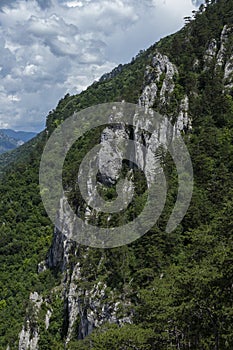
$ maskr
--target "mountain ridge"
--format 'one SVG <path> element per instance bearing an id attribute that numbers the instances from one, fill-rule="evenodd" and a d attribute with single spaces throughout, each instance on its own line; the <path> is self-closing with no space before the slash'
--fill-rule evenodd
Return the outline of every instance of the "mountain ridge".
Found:
<path id="1" fill-rule="evenodd" d="M 0 129 L 0 154 L 10 151 L 22 145 L 26 142 L 35 137 L 36 133 L 21 131 L 15 131 L 11 129 Z"/>
<path id="2" fill-rule="evenodd" d="M 12 129 L 6 128 L 4 129 L 0 129 L 0 133 L 1 132 L 8 136 L 20 141 L 26 142 L 28 141 L 37 135 L 37 133 L 36 132 L 24 131 L 16 131 Z"/>
<path id="3" fill-rule="evenodd" d="M 176 34 L 167 37 L 151 47 L 130 63 L 98 83 L 94 83 L 84 92 L 75 96 L 67 95 L 59 101 L 57 108 L 48 114 L 46 128 L 32 148 L 27 150 L 26 159 L 19 157 L 11 168 L 4 173 L 0 191 L 2 198 L 0 209 L 2 219 L 0 257 L 0 316 L 6 319 L 0 326 L 2 348 L 39 350 L 56 349 L 132 349 L 188 349 L 199 350 L 208 349 L 225 350 L 233 347 L 232 318 L 232 237 L 233 129 L 232 68 L 232 25 L 229 14 L 233 11 L 233 0 L 222 0 L 213 2 L 196 14 L 194 19 Z M 127 246 L 107 250 L 82 247 L 71 240 L 68 227 L 65 235 L 52 227 L 43 208 L 39 194 L 38 173 L 41 154 L 47 139 L 56 127 L 75 112 L 94 104 L 122 100 L 140 104 L 146 108 L 152 108 L 164 115 L 168 115 L 174 126 L 181 130 L 193 162 L 195 183 L 192 201 L 185 218 L 173 233 L 167 234 L 164 229 L 177 193 L 176 173 L 168 154 L 164 159 L 166 166 L 165 172 L 169 182 L 166 206 L 157 224 L 142 238 Z M 100 139 L 95 129 L 71 149 L 64 166 L 63 181 L 69 193 L 69 202 L 89 220 L 98 221 L 94 213 L 87 217 L 88 211 L 75 187 L 77 170 L 83 156 Z M 140 173 L 135 171 L 135 178 L 139 186 L 135 206 L 126 214 L 133 218 L 142 207 L 145 184 Z M 149 148 L 153 146 L 148 134 L 134 135 Z M 120 223 L 123 216 L 114 218 L 115 223 Z M 106 190 L 106 195 L 112 196 L 111 188 Z M 101 224 L 106 225 L 106 219 L 103 215 Z"/>

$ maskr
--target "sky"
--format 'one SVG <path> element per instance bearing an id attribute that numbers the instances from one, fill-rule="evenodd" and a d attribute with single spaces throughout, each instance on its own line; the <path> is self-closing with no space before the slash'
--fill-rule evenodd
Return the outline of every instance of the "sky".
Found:
<path id="1" fill-rule="evenodd" d="M 142 49 L 146 49 L 161 38 L 180 29 L 184 24 L 184 17 L 190 15 L 200 4 L 202 0 L 0 0 L 0 128 L 11 128 L 15 130 L 22 130 L 39 132 L 44 129 L 46 117 L 50 110 L 54 109 L 59 101 L 66 93 L 75 94 L 80 92 L 86 88 L 95 80 L 121 63 L 127 63 Z"/>

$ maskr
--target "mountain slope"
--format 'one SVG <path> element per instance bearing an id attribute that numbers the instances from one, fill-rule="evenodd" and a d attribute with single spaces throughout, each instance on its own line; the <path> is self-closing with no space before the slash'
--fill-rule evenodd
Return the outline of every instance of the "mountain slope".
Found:
<path id="1" fill-rule="evenodd" d="M 232 271 L 232 241 L 233 125 L 233 83 L 232 26 L 233 0 L 221 0 L 208 5 L 207 9 L 201 8 L 193 20 L 177 33 L 162 40 L 138 56 L 135 60 L 101 79 L 79 95 L 65 96 L 48 116 L 46 130 L 23 157 L 19 151 L 15 164 L 4 173 L 0 189 L 1 196 L 0 297 L 0 320 L 0 347 L 14 349 L 104 349 L 231 349 L 233 345 L 232 318 Z M 192 202 L 185 218 L 176 230 L 169 234 L 164 231 L 173 206 L 177 191 L 177 176 L 171 160 L 167 154 L 165 160 L 169 189 L 165 209 L 157 224 L 143 237 L 127 246 L 107 250 L 82 247 L 71 241 L 68 233 L 63 235 L 53 228 L 43 208 L 39 194 L 38 173 L 40 158 L 45 142 L 55 127 L 74 112 L 98 103 L 124 100 L 139 104 L 168 115 L 176 128 L 181 129 L 193 162 L 195 183 Z M 75 208 L 85 211 L 86 207 L 74 187 L 77 169 L 83 157 L 92 146 L 100 141 L 98 133 L 94 130 L 76 144 L 69 153 L 64 167 L 64 184 L 70 192 L 70 201 Z M 143 204 L 144 181 L 139 171 L 134 173 L 139 189 L 136 205 L 127 215 L 133 217 Z M 146 147 L 151 147 L 148 135 L 143 136 Z M 114 216 L 115 225 L 122 219 Z M 107 224 L 103 215 L 102 224 Z"/>

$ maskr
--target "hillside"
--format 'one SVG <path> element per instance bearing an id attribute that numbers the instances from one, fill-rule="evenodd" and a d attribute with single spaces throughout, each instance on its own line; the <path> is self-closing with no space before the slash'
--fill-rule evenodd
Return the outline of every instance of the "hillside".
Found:
<path id="1" fill-rule="evenodd" d="M 0 214 L 1 219 L 0 244 L 0 349 L 38 350 L 81 349 L 105 350 L 112 349 L 160 350 L 183 349 L 201 350 L 206 349 L 224 350 L 233 348 L 232 314 L 233 300 L 233 256 L 232 252 L 233 210 L 233 47 L 233 0 L 209 1 L 207 8 L 201 7 L 180 31 L 159 41 L 127 64 L 120 66 L 78 95 L 73 96 L 67 95 L 59 101 L 57 108 L 48 114 L 45 132 L 11 153 L 13 157 L 1 156 L 1 164 L 8 167 L 2 169 Z M 167 233 L 165 229 L 177 195 L 177 173 L 171 158 L 167 153 L 162 160 L 168 184 L 167 200 L 162 214 L 155 226 L 144 236 L 128 245 L 109 249 L 93 248 L 79 245 L 70 238 L 71 226 L 63 234 L 53 227 L 44 209 L 39 192 L 39 167 L 43 148 L 54 129 L 73 113 L 97 104 L 123 100 L 153 109 L 170 118 L 175 130 L 180 130 L 190 153 L 194 170 L 194 189 L 191 204 L 185 217 L 174 232 Z M 108 218 L 104 214 L 99 216 L 84 203 L 76 185 L 77 170 L 84 156 L 96 144 L 100 142 L 102 130 L 94 129 L 78 140 L 68 153 L 63 169 L 63 183 L 68 193 L 69 201 L 78 214 L 93 223 L 108 227 Z M 110 218 L 110 225 L 120 225 L 124 219 L 131 221 L 143 208 L 146 193 L 145 178 L 142 173 L 126 164 L 124 170 L 126 174 L 133 173 L 137 190 L 133 205 L 121 215 L 115 214 Z M 102 186 L 108 174 L 100 174 L 100 185 L 106 199 L 114 197 L 114 187 Z M 151 147 L 152 137 L 140 130 L 134 132 L 134 136 L 144 143 L 147 148 Z M 123 135 L 130 134 L 125 127 Z"/>

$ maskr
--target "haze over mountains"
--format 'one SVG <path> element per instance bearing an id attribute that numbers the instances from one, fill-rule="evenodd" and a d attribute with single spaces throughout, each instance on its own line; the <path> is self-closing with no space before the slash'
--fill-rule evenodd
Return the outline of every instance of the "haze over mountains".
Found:
<path id="1" fill-rule="evenodd" d="M 15 131 L 11 129 L 0 129 L 0 154 L 10 151 L 22 145 L 37 135 L 33 132 L 19 131 Z"/>

